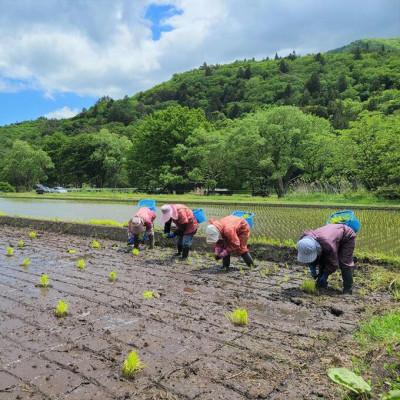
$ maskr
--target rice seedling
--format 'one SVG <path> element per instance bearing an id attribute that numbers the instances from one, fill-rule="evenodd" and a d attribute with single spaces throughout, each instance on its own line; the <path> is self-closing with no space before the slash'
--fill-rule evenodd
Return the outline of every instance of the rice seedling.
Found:
<path id="1" fill-rule="evenodd" d="M 6 254 L 9 258 L 10 257 L 14 255 L 14 248 L 10 247 L 7 247 L 6 250 Z"/>
<path id="2" fill-rule="evenodd" d="M 40 277 L 40 282 L 39 286 L 44 288 L 48 287 L 49 283 L 49 278 L 47 274 L 42 274 Z"/>
<path id="3" fill-rule="evenodd" d="M 76 254 L 76 250 L 74 249 L 68 249 L 67 252 L 69 254 Z"/>
<path id="4" fill-rule="evenodd" d="M 55 311 L 55 316 L 59 318 L 67 315 L 68 313 L 69 307 L 68 303 L 62 300 L 60 300 L 57 304 Z"/>
<path id="5" fill-rule="evenodd" d="M 94 239 L 93 241 L 92 239 L 91 245 L 90 243 L 91 248 L 96 249 L 101 249 L 101 245 L 98 241 Z"/>
<path id="6" fill-rule="evenodd" d="M 103 225 L 108 226 L 123 227 L 123 224 L 118 222 L 114 220 L 110 220 L 104 219 L 105 220 L 99 219 L 92 219 L 88 221 L 89 224 L 94 225 Z"/>
<path id="7" fill-rule="evenodd" d="M 109 274 L 109 280 L 110 282 L 114 282 L 117 278 L 117 275 L 115 271 L 111 271 Z"/>
<path id="8" fill-rule="evenodd" d="M 317 293 L 317 289 L 315 280 L 311 279 L 307 279 L 303 281 L 300 288 L 301 288 L 301 290 L 308 294 L 315 294 Z"/>
<path id="9" fill-rule="evenodd" d="M 28 237 L 32 240 L 37 238 L 37 233 L 35 231 L 31 231 L 28 233 Z"/>
<path id="10" fill-rule="evenodd" d="M 22 239 L 18 241 L 17 246 L 19 248 L 23 248 L 25 245 L 25 243 Z"/>
<path id="11" fill-rule="evenodd" d="M 135 248 L 132 250 L 132 254 L 135 256 L 138 256 L 140 252 L 141 251 L 137 248 Z"/>
<path id="12" fill-rule="evenodd" d="M 248 313 L 246 309 L 238 308 L 233 311 L 225 314 L 228 320 L 233 324 L 239 326 L 244 326 L 248 324 Z"/>
<path id="13" fill-rule="evenodd" d="M 130 351 L 122 366 L 122 375 L 127 378 L 131 377 L 144 368 L 145 366 L 141 361 L 139 356 L 136 351 Z"/>
<path id="14" fill-rule="evenodd" d="M 30 259 L 28 258 L 24 258 L 21 264 L 22 267 L 28 267 L 31 263 Z"/>
<path id="15" fill-rule="evenodd" d="M 81 270 L 82 270 L 86 267 L 86 263 L 84 259 L 79 259 L 78 261 L 77 259 L 76 266 L 77 268 Z"/>
<path id="16" fill-rule="evenodd" d="M 152 291 L 144 291 L 143 294 L 143 298 L 146 299 L 150 299 L 154 298 L 154 292 Z"/>

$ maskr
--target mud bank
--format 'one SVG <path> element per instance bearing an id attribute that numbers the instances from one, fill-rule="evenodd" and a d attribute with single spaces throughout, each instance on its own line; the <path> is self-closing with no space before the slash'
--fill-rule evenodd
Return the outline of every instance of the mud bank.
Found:
<path id="1" fill-rule="evenodd" d="M 337 389 L 326 378 L 326 369 L 333 365 L 349 365 L 352 348 L 340 349 L 341 344 L 350 341 L 358 322 L 367 309 L 391 307 L 393 302 L 387 293 L 373 293 L 366 296 L 341 296 L 335 288 L 319 296 L 306 295 L 298 288 L 305 277 L 304 267 L 259 261 L 258 270 L 244 271 L 240 260 L 233 259 L 234 270 L 224 274 L 209 256 L 194 251 L 187 263 L 178 262 L 173 256 L 173 249 L 159 247 L 152 251 L 143 251 L 137 256 L 124 252 L 124 243 L 100 238 L 99 232 L 114 232 L 117 228 L 90 227 L 92 235 L 86 235 L 84 226 L 79 236 L 60 232 L 61 227 L 72 229 L 70 224 L 33 221 L 30 227 L 38 231 L 38 239 L 28 240 L 28 229 L 4 224 L 0 226 L 0 399 L 106 399 L 164 400 L 181 399 L 215 400 L 258 399 L 284 400 L 293 399 L 338 399 Z M 146 367 L 131 380 L 123 378 L 120 371 L 124 359 L 131 349 L 136 349 Z M 224 315 L 236 307 L 245 307 L 249 313 L 249 326 L 235 328 Z M 54 307 L 61 298 L 70 304 L 70 314 L 61 320 L 54 317 Z M 42 273 L 48 273 L 52 287 L 44 290 L 36 286 Z M 102 248 L 96 251 L 89 246 L 94 236 L 100 240 Z M 153 290 L 158 296 L 150 300 L 143 299 L 143 291 Z M 74 264 L 81 258 L 86 260 L 86 269 L 78 270 Z M 111 284 L 107 278 L 110 271 L 117 271 L 117 281 Z M 14 246 L 13 257 L 6 257 L 6 246 Z M 24 257 L 32 262 L 27 268 L 20 267 Z M 24 248 L 17 248 L 20 239 L 25 241 Z M 56 231 L 42 230 L 42 226 L 52 227 Z M 74 249 L 77 253 L 69 254 L 66 249 Z M 12 224 L 27 222 L 8 220 Z"/>

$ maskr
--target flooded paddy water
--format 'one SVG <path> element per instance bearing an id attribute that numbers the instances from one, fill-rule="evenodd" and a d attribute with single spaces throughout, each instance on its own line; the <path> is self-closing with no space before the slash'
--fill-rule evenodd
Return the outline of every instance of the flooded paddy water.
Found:
<path id="1" fill-rule="evenodd" d="M 288 239 L 296 241 L 304 230 L 318 227 L 324 224 L 331 213 L 337 211 L 337 208 L 325 208 L 314 206 L 261 205 L 225 204 L 213 204 L 197 203 L 188 205 L 193 208 L 203 208 L 208 218 L 220 218 L 230 214 L 236 210 L 244 209 L 255 213 L 255 225 L 251 236 L 256 239 L 268 238 L 283 241 Z M 125 224 L 138 208 L 135 203 L 64 200 L 32 199 L 0 198 L 0 211 L 9 215 L 15 215 L 39 218 L 56 219 L 69 221 L 112 220 Z M 355 208 L 356 214 L 362 223 L 362 227 L 357 239 L 357 251 L 366 252 L 370 254 L 383 254 L 391 256 L 400 256 L 400 209 L 393 209 Z M 203 233 L 206 224 L 202 224 L 199 232 Z M 158 217 L 155 224 L 159 224 L 160 219 Z"/>
<path id="2" fill-rule="evenodd" d="M 367 309 L 392 307 L 390 295 L 384 292 L 342 297 L 338 291 L 332 290 L 318 296 L 306 295 L 298 288 L 305 277 L 303 266 L 258 262 L 257 270 L 245 271 L 239 268 L 243 265 L 237 258 L 233 263 L 237 268 L 228 273 L 221 272 L 209 255 L 194 252 L 189 261 L 182 263 L 173 258 L 173 249 L 157 248 L 153 251 L 143 251 L 137 257 L 123 251 L 124 244 L 101 239 L 102 249 L 95 250 L 90 247 L 91 238 L 40 232 L 37 239 L 28 240 L 28 229 L 0 226 L 0 399 L 102 399 L 169 400 L 174 399 L 225 400 L 248 399 L 337 399 L 337 390 L 327 379 L 325 370 L 330 366 L 350 362 L 352 354 L 352 334 Z M 129 351 L 135 349 L 146 367 L 131 380 L 121 377 L 121 366 Z M 236 307 L 245 307 L 250 315 L 247 327 L 234 327 L 224 315 Z M 54 316 L 54 308 L 61 298 L 70 305 L 70 315 L 59 319 Z M 42 273 L 48 274 L 51 286 L 48 290 L 36 287 Z M 152 299 L 143 299 L 143 291 L 152 290 L 158 295 Z M 81 258 L 86 260 L 86 269 L 78 270 L 74 264 Z M 118 278 L 114 283 L 108 282 L 108 274 L 115 270 Z M 15 247 L 14 255 L 7 258 L 5 248 L 10 245 Z M 28 267 L 20 267 L 24 257 L 32 262 Z M 19 239 L 25 240 L 25 248 L 16 248 Z M 76 249 L 76 254 L 68 254 L 66 249 Z M 362 269 L 356 277 L 356 284 L 362 274 Z"/>

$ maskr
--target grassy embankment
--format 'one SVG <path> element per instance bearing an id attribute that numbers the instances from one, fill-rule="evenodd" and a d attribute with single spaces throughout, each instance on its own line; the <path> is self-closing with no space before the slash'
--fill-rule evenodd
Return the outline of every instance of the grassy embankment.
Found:
<path id="1" fill-rule="evenodd" d="M 362 322 L 354 337 L 358 355 L 353 358 L 353 367 L 355 372 L 365 377 L 371 383 L 373 394 L 373 399 L 380 395 L 382 399 L 397 399 L 400 394 L 400 306 L 393 310 L 387 311 L 382 314 L 374 315 Z M 383 397 L 390 391 L 391 396 Z M 345 397 L 345 399 L 351 399 L 355 397 Z"/>
<path id="2" fill-rule="evenodd" d="M 10 198 L 43 199 L 76 200 L 128 202 L 137 201 L 143 198 L 153 198 L 159 202 L 215 203 L 227 204 L 232 203 L 254 204 L 299 205 L 334 206 L 350 206 L 389 207 L 400 208 L 400 202 L 393 200 L 386 200 L 380 199 L 370 193 L 362 192 L 347 193 L 341 194 L 308 193 L 289 193 L 283 198 L 278 198 L 275 194 L 268 197 L 262 197 L 252 196 L 248 194 L 235 194 L 231 196 L 221 195 L 213 195 L 207 196 L 191 193 L 180 195 L 169 194 L 151 195 L 143 193 L 126 193 L 107 191 L 92 192 L 90 191 L 78 191 L 80 192 L 54 193 L 39 195 L 33 192 L 17 193 L 0 193 L 0 197 Z"/>

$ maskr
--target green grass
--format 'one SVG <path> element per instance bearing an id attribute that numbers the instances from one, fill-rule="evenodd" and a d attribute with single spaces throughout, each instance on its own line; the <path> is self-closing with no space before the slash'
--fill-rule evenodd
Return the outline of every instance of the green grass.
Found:
<path id="1" fill-rule="evenodd" d="M 391 311 L 379 316 L 375 316 L 361 323 L 358 331 L 355 336 L 356 339 L 361 346 L 366 347 L 372 346 L 370 344 L 379 345 L 390 346 L 400 342 L 400 309 L 398 310 Z"/>

